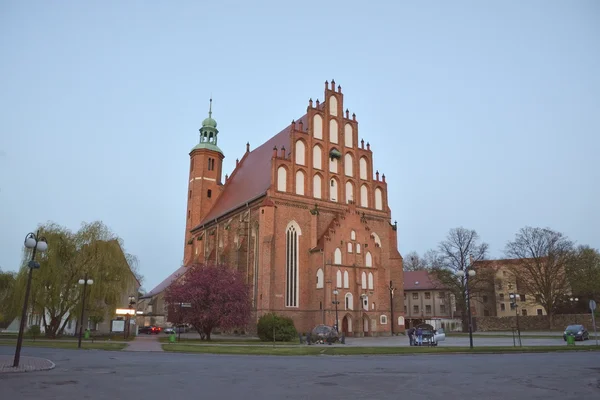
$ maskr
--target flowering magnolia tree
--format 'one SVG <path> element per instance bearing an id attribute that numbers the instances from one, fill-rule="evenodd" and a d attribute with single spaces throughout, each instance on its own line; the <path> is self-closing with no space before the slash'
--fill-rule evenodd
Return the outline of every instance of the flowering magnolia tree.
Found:
<path id="1" fill-rule="evenodd" d="M 217 327 L 225 330 L 242 327 L 248 323 L 251 312 L 250 292 L 249 287 L 244 281 L 244 277 L 236 270 L 224 265 L 212 265 L 196 264 L 189 267 L 182 278 L 171 284 L 165 294 L 165 301 L 169 304 L 168 321 L 175 324 L 186 323 L 191 325 L 209 341 L 212 330 Z M 189 303 L 192 307 L 180 307 L 180 303 Z"/>

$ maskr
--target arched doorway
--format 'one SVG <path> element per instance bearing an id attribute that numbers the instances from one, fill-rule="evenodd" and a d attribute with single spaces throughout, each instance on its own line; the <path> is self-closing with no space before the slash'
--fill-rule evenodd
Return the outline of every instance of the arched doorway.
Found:
<path id="1" fill-rule="evenodd" d="M 342 331 L 346 337 L 352 335 L 353 330 L 352 329 L 352 317 L 349 315 L 345 315 L 342 321 Z"/>
<path id="2" fill-rule="evenodd" d="M 369 336 L 369 319 L 367 315 L 364 315 L 363 318 L 363 332 L 364 336 Z"/>

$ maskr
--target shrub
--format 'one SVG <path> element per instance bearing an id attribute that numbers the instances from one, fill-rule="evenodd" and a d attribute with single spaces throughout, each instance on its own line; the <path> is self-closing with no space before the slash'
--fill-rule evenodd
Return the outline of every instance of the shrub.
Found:
<path id="1" fill-rule="evenodd" d="M 261 341 L 292 341 L 298 336 L 297 331 L 291 318 L 277 315 L 273 313 L 262 315 L 260 318 L 257 325 L 257 332 Z"/>
<path id="2" fill-rule="evenodd" d="M 28 334 L 29 335 L 35 339 L 38 336 L 40 336 L 41 332 L 40 326 L 38 325 L 33 325 L 31 326 L 30 326 L 27 332 Z"/>

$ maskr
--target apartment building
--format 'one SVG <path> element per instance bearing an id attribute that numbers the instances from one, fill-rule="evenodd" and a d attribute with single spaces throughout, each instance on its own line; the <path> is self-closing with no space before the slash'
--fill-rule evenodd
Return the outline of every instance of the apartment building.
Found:
<path id="1" fill-rule="evenodd" d="M 447 330 L 460 330 L 461 326 L 460 315 L 457 316 L 455 299 L 448 289 L 446 288 L 427 271 L 406 271 L 404 274 L 404 307 L 405 323 L 407 328 L 413 327 L 419 324 L 424 323 L 430 324 L 435 328 L 443 328 Z"/>

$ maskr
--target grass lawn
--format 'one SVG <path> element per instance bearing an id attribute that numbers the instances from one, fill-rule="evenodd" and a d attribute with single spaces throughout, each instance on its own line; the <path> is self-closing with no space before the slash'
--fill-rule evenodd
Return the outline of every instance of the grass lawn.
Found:
<path id="1" fill-rule="evenodd" d="M 48 340 L 42 341 L 35 341 L 27 339 L 23 341 L 23 347 L 38 347 L 64 349 L 76 349 L 79 344 L 76 342 L 70 342 L 58 340 L 52 341 Z M 101 341 L 93 343 L 89 342 L 82 342 L 82 349 L 107 350 L 121 350 L 127 345 L 124 343 L 110 343 Z M 8 340 L 0 339 L 0 346 L 16 346 L 16 340 Z"/>
<path id="2" fill-rule="evenodd" d="M 257 339 L 227 339 L 213 338 L 209 341 L 198 339 L 189 339 L 181 338 L 181 340 L 179 343 L 183 344 L 188 343 L 198 345 L 207 345 L 209 346 L 213 344 L 229 344 L 252 345 L 272 345 L 272 342 L 263 342 Z M 295 341 L 289 342 L 276 342 L 276 346 L 279 345 L 300 345 L 299 340 Z M 165 335 L 159 338 L 160 343 L 169 343 L 169 337 Z"/>
<path id="3" fill-rule="evenodd" d="M 385 355 L 422 354 L 483 353 L 525 353 L 567 351 L 600 351 L 600 348 L 588 346 L 555 346 L 517 347 L 477 347 L 471 350 L 467 347 L 426 347 L 422 348 L 408 347 L 344 347 L 338 346 L 334 347 L 319 345 L 290 347 L 234 346 L 203 346 L 180 344 L 167 344 L 162 346 L 164 351 L 173 352 L 196 353 L 249 355 L 281 355 L 292 356 L 315 355 Z"/>

